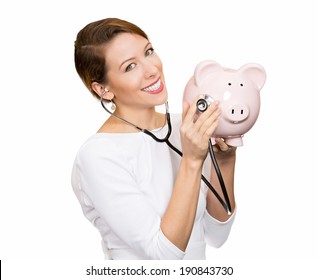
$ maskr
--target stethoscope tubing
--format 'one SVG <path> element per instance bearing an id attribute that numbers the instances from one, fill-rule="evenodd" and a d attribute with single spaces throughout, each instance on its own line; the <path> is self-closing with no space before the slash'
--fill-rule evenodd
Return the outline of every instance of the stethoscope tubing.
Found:
<path id="1" fill-rule="evenodd" d="M 202 173 L 201 175 L 201 179 L 212 192 L 228 214 L 231 215 L 232 210 L 229 198 L 224 182 L 221 172 L 217 163 L 213 149 L 213 146 L 211 140 L 209 140 L 209 153 L 213 164 L 216 171 L 221 188 L 225 201 L 221 197 L 212 185 L 206 178 Z M 169 110 L 168 103 L 167 101 L 165 105 L 166 107 L 166 119 L 168 127 L 168 132 L 164 138 L 159 138 L 151 132 L 149 130 L 141 128 L 130 122 L 116 115 L 108 109 L 105 105 L 103 101 L 103 95 L 100 100 L 102 107 L 111 115 L 142 132 L 150 136 L 156 141 L 161 143 L 165 143 L 175 152 L 182 157 L 183 153 L 172 144 L 169 140 L 169 138 L 172 132 L 172 128 Z"/>

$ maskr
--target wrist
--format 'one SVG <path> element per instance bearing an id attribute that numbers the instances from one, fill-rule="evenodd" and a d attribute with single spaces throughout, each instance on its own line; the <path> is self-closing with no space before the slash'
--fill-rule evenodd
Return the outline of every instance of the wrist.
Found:
<path id="1" fill-rule="evenodd" d="M 235 164 L 236 158 L 236 151 L 232 151 L 230 152 L 219 152 L 215 153 L 216 160 L 217 160 L 219 164 Z"/>
<path id="2" fill-rule="evenodd" d="M 188 170 L 192 171 L 192 172 L 197 170 L 201 171 L 204 161 L 200 159 L 195 159 L 186 157 L 182 157 L 181 163 L 181 167 L 182 166 Z"/>

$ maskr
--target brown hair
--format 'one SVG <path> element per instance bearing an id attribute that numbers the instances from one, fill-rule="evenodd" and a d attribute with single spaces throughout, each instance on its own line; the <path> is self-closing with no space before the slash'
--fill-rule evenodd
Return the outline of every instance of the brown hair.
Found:
<path id="1" fill-rule="evenodd" d="M 76 70 L 85 85 L 95 97 L 100 98 L 94 91 L 91 86 L 94 81 L 101 84 L 107 83 L 107 64 L 105 59 L 104 46 L 120 33 L 130 33 L 140 35 L 148 40 L 146 33 L 137 26 L 127 21 L 116 18 L 108 18 L 90 23 L 78 32 L 75 44 L 75 48 L 74 57 Z"/>

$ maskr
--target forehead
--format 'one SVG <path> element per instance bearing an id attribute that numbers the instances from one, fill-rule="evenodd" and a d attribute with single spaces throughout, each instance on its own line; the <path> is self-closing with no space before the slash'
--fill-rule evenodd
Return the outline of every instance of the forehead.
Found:
<path id="1" fill-rule="evenodd" d="M 145 48 L 148 43 L 148 40 L 140 35 L 128 33 L 120 33 L 113 39 L 107 45 L 105 51 L 106 51 L 105 56 L 106 61 L 108 66 L 112 66 L 119 65 L 124 61 L 128 59 L 136 57 L 139 54 L 144 51 Z"/>

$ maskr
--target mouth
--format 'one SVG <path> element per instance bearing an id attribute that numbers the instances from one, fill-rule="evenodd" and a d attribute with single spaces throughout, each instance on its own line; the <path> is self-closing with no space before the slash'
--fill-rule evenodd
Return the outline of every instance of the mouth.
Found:
<path id="1" fill-rule="evenodd" d="M 164 86 L 161 80 L 162 79 L 158 79 L 157 81 L 147 87 L 140 89 L 143 91 L 150 94 L 155 94 L 159 93 L 163 90 Z"/>

